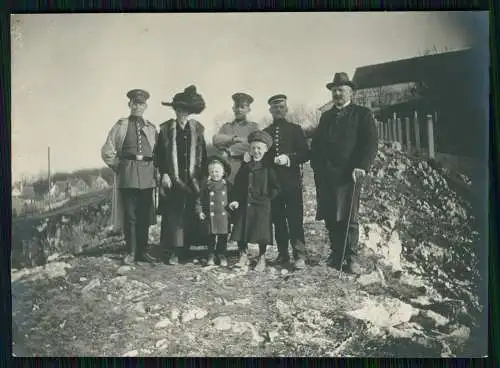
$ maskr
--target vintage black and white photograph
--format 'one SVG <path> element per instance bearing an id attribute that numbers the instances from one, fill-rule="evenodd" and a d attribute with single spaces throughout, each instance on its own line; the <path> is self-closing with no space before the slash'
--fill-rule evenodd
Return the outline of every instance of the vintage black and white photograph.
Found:
<path id="1" fill-rule="evenodd" d="M 149 13 L 11 14 L 12 247 L 11 262 L 13 352 L 14 356 L 219 357 L 486 357 L 488 336 L 487 199 L 489 80 L 488 12 L 437 12 Z"/>

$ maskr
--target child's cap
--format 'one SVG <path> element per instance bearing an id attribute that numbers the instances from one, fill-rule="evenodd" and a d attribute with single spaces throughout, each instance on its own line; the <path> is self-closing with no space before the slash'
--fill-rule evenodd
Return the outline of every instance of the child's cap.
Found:
<path id="1" fill-rule="evenodd" d="M 272 138 L 267 132 L 260 130 L 259 130 L 252 132 L 248 137 L 248 141 L 249 143 L 257 141 L 265 143 L 269 149 L 272 145 L 272 141 L 273 142 Z"/>
<path id="2" fill-rule="evenodd" d="M 218 155 L 211 155 L 207 160 L 207 168 L 208 170 L 208 166 L 213 163 L 219 163 L 223 166 L 226 176 L 229 176 L 231 172 L 231 167 L 227 161 L 222 156 Z"/>

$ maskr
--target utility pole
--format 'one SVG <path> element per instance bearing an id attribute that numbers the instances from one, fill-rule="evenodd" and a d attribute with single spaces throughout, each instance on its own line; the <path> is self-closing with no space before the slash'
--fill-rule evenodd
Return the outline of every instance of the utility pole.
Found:
<path id="1" fill-rule="evenodd" d="M 49 210 L 51 210 L 51 192 L 50 194 L 51 186 L 51 180 L 50 161 L 50 146 L 48 146 L 48 202 Z"/>

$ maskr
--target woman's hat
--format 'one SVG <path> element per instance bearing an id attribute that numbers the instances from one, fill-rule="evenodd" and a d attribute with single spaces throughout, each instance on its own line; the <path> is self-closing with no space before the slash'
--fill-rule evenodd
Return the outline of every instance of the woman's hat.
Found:
<path id="1" fill-rule="evenodd" d="M 202 112 L 205 108 L 205 103 L 201 95 L 197 93 L 195 85 L 190 85 L 184 89 L 184 91 L 175 95 L 171 102 L 162 102 L 161 101 L 162 105 L 175 107 L 173 108 L 179 107 L 183 109 L 192 114 L 198 114 Z"/>

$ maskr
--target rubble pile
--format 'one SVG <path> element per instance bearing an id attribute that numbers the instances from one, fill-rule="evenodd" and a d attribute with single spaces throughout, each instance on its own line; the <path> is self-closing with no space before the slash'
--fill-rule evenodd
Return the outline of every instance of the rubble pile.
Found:
<path id="1" fill-rule="evenodd" d="M 483 310 L 477 292 L 481 279 L 477 256 L 480 236 L 476 230 L 470 204 L 450 187 L 445 169 L 438 169 L 424 160 L 409 157 L 401 151 L 400 146 L 380 144 L 375 162 L 363 185 L 360 213 L 360 244 L 353 261 L 353 271 L 362 276 L 358 279 L 365 285 L 372 283 L 366 275 L 381 275 L 372 282 L 380 282 L 385 286 L 394 278 L 400 284 L 415 287 L 404 295 L 400 290 L 398 297 L 409 301 L 417 307 L 431 309 L 444 315 L 455 323 L 464 324 L 473 327 L 477 324 L 475 319 Z M 462 175 L 465 185 L 471 185 L 469 179 Z M 426 300 L 421 303 L 416 302 L 419 297 Z M 460 307 L 450 308 L 458 303 Z"/>

